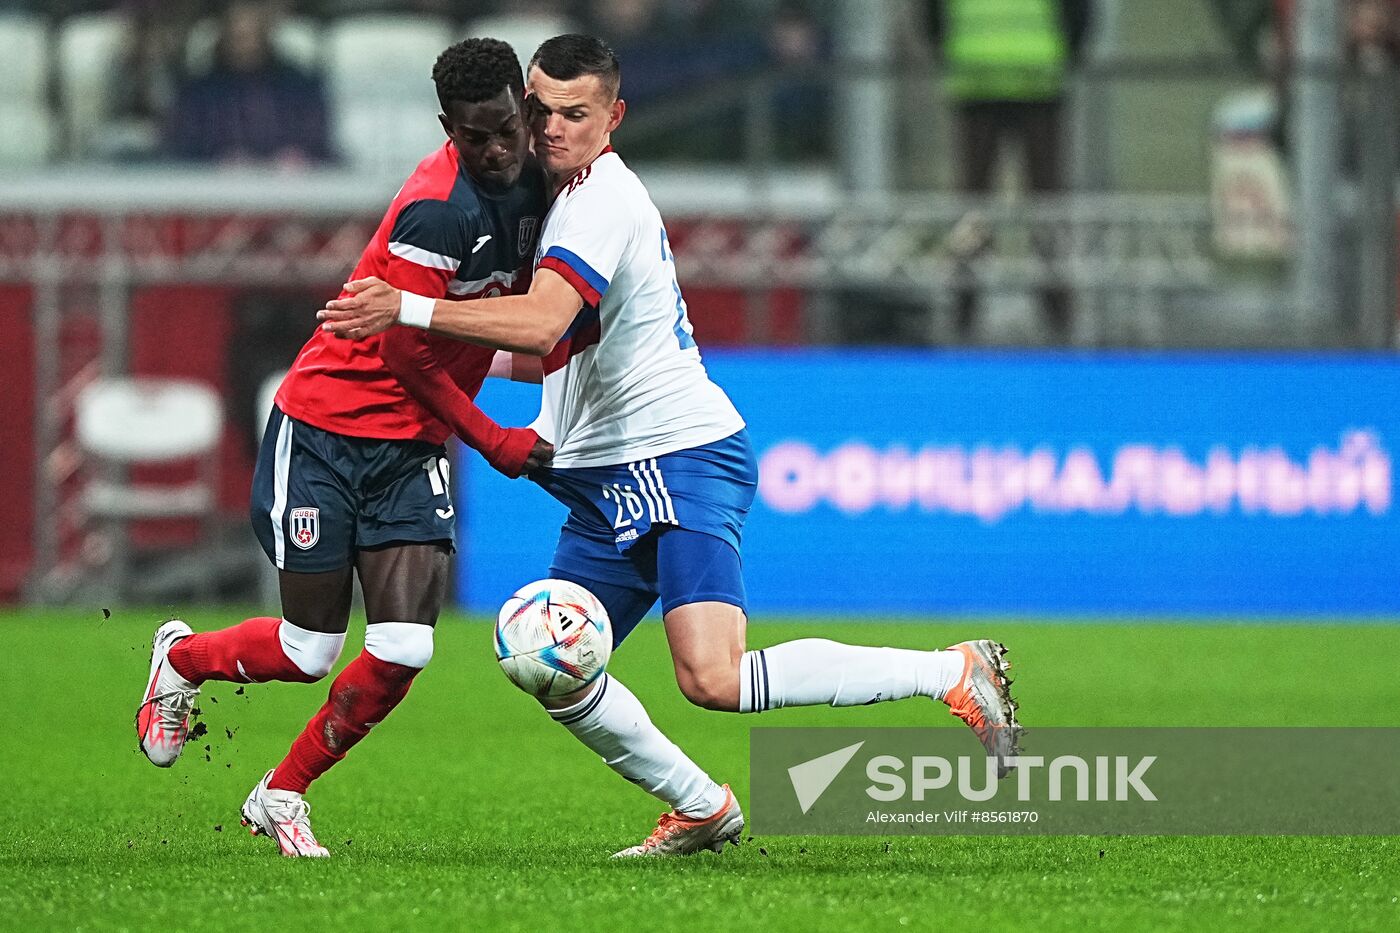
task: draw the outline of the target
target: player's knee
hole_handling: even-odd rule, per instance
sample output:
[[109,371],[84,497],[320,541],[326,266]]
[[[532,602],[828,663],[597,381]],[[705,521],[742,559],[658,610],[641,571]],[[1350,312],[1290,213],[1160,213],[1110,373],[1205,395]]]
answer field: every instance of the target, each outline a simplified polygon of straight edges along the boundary
[[739,701],[738,669],[729,670],[721,666],[677,670],[678,683],[683,694],[691,703],[706,709],[721,711],[737,711]]
[[365,648],[368,653],[381,661],[417,669],[425,668],[433,656],[434,648],[434,630],[432,626],[411,622],[382,622],[366,625]]
[[283,619],[278,629],[279,638],[283,652],[303,675],[303,682],[311,683],[326,677],[334,666],[342,650],[346,636],[344,632],[336,633],[319,632],[303,628]]

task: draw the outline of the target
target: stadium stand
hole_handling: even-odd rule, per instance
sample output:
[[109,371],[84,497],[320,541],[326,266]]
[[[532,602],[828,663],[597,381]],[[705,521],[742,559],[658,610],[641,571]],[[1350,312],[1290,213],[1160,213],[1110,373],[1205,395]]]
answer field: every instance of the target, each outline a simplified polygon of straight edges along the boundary
[[68,18],[59,24],[58,43],[59,83],[63,125],[69,153],[78,157],[91,153],[97,142],[97,134],[110,114],[109,84],[129,34],[129,21],[118,13],[91,13]]
[[351,167],[365,171],[401,174],[444,140],[436,116],[439,110],[430,77],[432,62],[457,35],[447,22],[433,17],[369,15],[343,18],[329,25],[324,48],[334,145]]
[[[319,71],[322,65],[322,26],[317,20],[303,17],[294,17],[280,20],[273,33],[273,44],[279,56],[308,71]],[[218,18],[201,19],[191,30],[185,53],[184,67],[192,76],[206,73],[212,66],[220,26]]]
[[47,24],[41,18],[20,14],[0,15],[0,35],[5,36],[5,54],[0,57],[0,87],[5,88],[6,98],[0,106],[0,126],[24,126],[25,133],[0,133],[0,166],[27,166],[43,164],[50,157],[56,132],[47,104],[50,60]]
[[578,25],[563,15],[553,15],[545,11],[519,13],[503,13],[471,20],[465,27],[465,34],[469,36],[487,36],[497,38],[510,44],[521,61],[522,66],[526,66],[535,49],[547,39],[553,36],[577,31]]

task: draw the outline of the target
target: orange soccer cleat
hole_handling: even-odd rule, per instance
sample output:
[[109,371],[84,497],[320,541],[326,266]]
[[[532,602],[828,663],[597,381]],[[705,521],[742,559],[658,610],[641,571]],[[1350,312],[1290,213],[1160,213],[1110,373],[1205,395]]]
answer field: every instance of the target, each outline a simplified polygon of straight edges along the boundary
[[1005,660],[1007,650],[1004,645],[988,640],[974,640],[951,646],[948,650],[959,651],[964,657],[964,668],[961,680],[943,698],[952,713],[974,731],[990,757],[996,758],[998,778],[1004,777],[1014,769],[1014,763],[1006,760],[1020,754],[1019,741],[1025,729],[1016,720],[1017,702],[1012,699],[1010,689],[1013,681],[1006,675],[1010,665]]
[[615,853],[614,858],[654,856],[680,856],[693,854],[706,848],[720,854],[726,842],[738,845],[745,823],[741,809],[728,785],[723,785],[726,794],[723,806],[714,814],[703,819],[689,818],[673,811],[662,815],[655,830],[640,844]]

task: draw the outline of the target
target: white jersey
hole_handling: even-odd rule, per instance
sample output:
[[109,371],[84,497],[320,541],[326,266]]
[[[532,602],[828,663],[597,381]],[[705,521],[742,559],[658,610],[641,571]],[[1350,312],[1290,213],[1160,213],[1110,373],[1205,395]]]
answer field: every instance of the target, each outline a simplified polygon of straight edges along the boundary
[[548,268],[562,275],[584,297],[585,305],[555,349],[545,359],[542,410],[532,428],[555,445],[553,467],[618,465],[708,444],[738,432],[745,424],[726,394],[709,379],[700,357],[676,279],[675,264],[660,215],[638,177],[609,148],[565,186],[548,212],[536,255],[536,268]]

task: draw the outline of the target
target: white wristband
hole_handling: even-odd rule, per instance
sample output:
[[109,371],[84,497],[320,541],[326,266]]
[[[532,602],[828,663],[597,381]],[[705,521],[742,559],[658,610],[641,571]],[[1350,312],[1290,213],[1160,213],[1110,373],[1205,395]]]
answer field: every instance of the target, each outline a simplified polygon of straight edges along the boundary
[[399,322],[405,325],[425,329],[430,327],[435,305],[435,299],[402,290],[400,299]]

